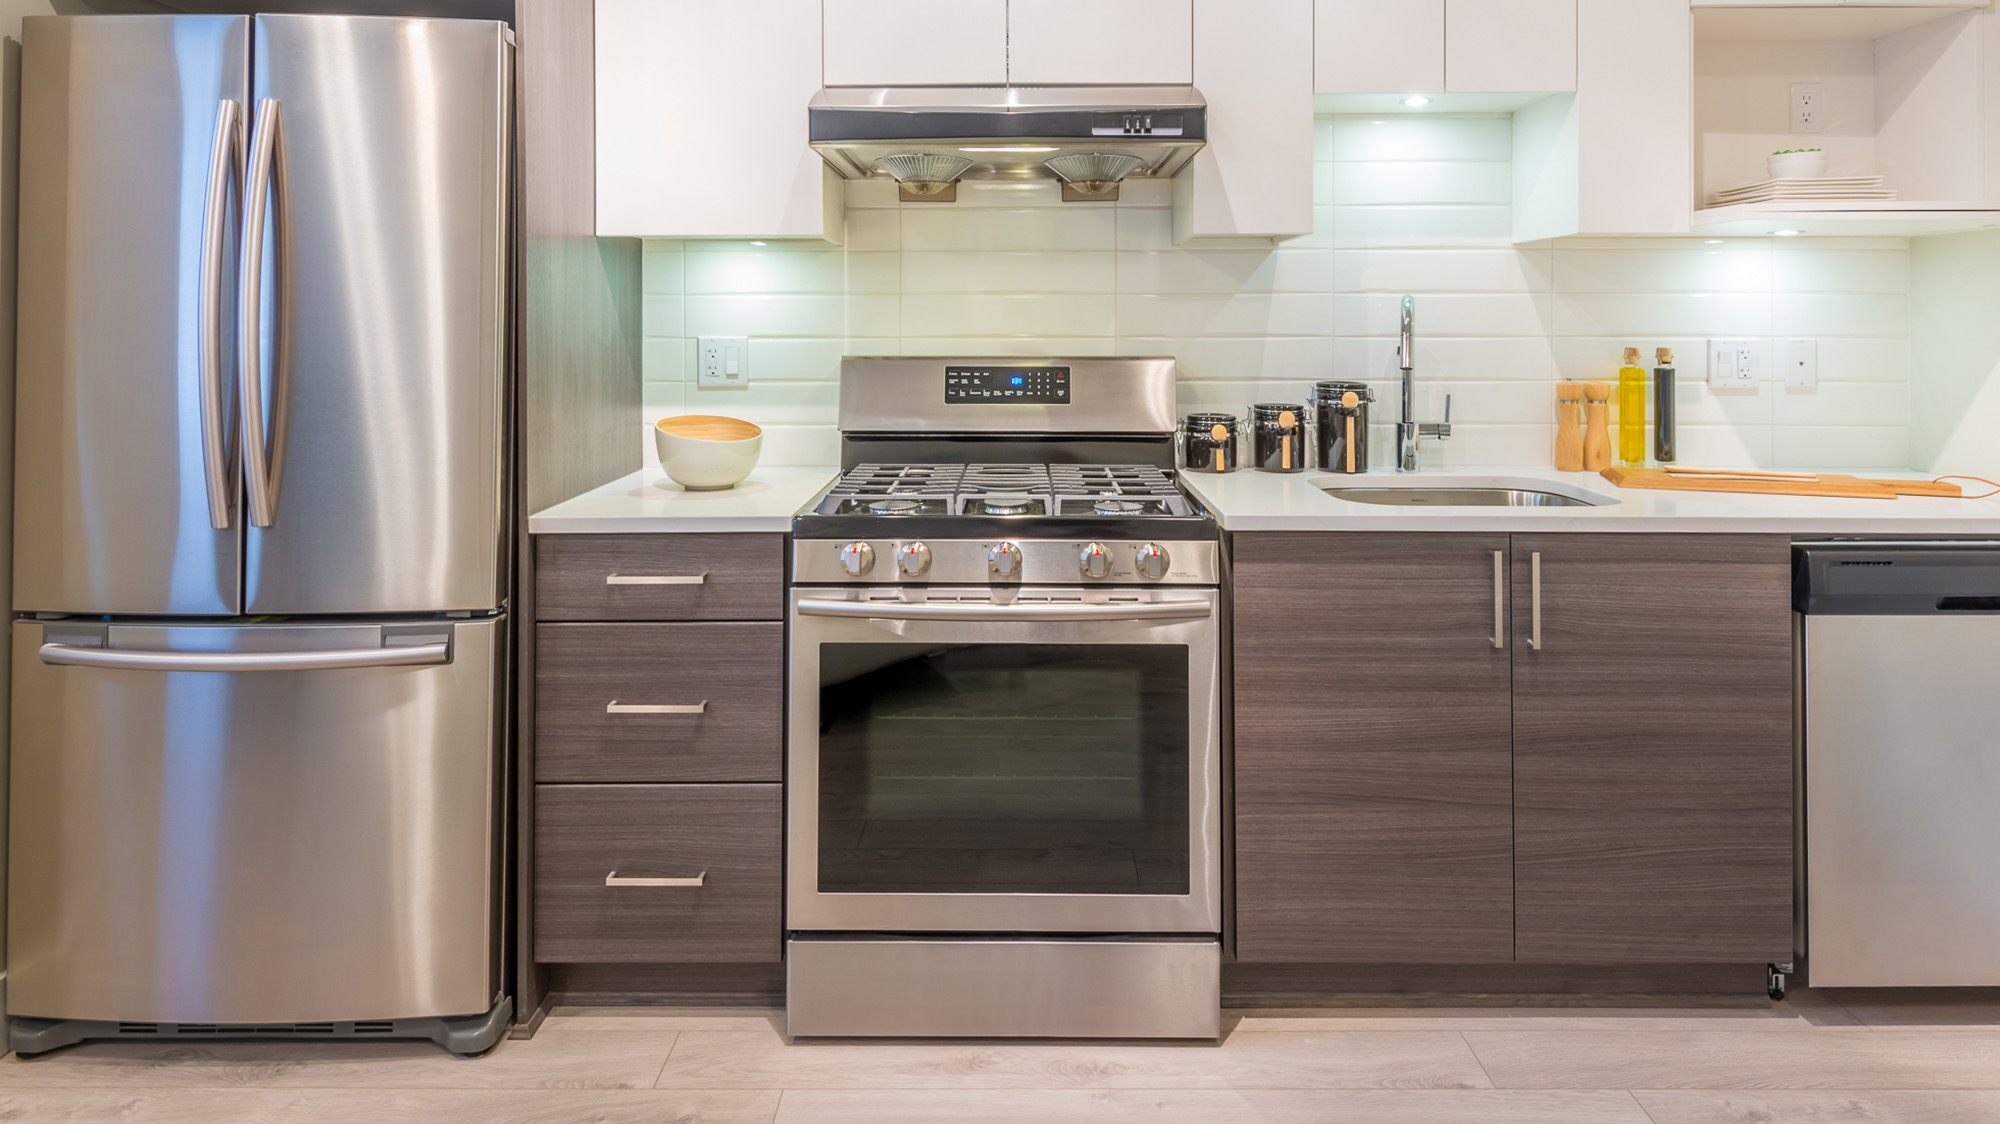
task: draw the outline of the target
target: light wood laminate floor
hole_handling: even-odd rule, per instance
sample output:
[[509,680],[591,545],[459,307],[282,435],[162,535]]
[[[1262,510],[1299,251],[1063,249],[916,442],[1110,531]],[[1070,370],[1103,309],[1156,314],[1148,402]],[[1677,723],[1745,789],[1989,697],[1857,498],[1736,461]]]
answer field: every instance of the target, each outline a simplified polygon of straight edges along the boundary
[[1221,1045],[1014,1041],[785,1041],[780,1012],[577,1008],[555,1012],[532,1041],[504,1041],[484,1059],[456,1059],[427,1044],[94,1043],[32,1060],[0,1059],[0,1122],[119,1122],[123,1124],[870,1124],[1800,1124],[1989,1124],[2000,1121],[2000,992],[1900,995],[1797,993],[1783,1004],[1691,1009],[1535,1007],[1232,1011]]

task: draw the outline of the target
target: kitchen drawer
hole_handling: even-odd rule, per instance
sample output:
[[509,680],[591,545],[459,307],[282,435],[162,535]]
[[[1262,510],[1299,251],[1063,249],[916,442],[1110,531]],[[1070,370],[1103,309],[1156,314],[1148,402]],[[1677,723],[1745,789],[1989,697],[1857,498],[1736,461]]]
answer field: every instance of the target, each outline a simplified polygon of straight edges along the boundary
[[776,534],[653,534],[536,536],[536,619],[568,621],[627,620],[781,620],[783,613],[783,536]]
[[[533,959],[538,962],[761,963],[781,960],[782,788],[778,785],[538,785],[536,792]],[[605,884],[612,874],[622,879],[702,879],[699,885]]]
[[[543,624],[536,626],[535,771],[539,782],[776,782],[781,780],[783,624],[771,623],[671,623]],[[699,706],[701,711],[644,709]]]

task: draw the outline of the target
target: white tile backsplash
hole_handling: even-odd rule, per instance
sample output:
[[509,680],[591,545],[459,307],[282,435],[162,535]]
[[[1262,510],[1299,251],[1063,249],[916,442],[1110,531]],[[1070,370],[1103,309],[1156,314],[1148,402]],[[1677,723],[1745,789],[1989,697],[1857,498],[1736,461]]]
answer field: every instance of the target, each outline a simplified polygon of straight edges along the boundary
[[[955,204],[902,204],[888,182],[848,183],[845,242],[649,241],[644,254],[646,423],[679,411],[730,413],[766,426],[765,463],[794,466],[835,461],[838,366],[842,354],[1173,355],[1180,361],[1180,407],[1242,410],[1252,401],[1301,400],[1310,381],[1335,375],[1365,379],[1377,388],[1378,456],[1398,408],[1395,339],[1400,294],[1417,293],[1419,412],[1434,419],[1450,393],[1455,437],[1426,451],[1432,465],[1545,464],[1552,453],[1555,380],[1613,379],[1623,346],[1676,349],[1682,461],[1717,465],[1903,467],[1909,459],[1908,241],[1903,239],[1580,239],[1518,247],[1510,243],[1510,123],[1504,115],[1322,117],[1315,123],[1315,233],[1276,245],[1244,238],[1174,246],[1171,183],[1127,183],[1119,203],[1063,204],[1053,183],[961,183]],[[1707,338],[1745,336],[1776,342],[1790,334],[1819,340],[1820,388],[1788,391],[1777,374],[1751,390],[1714,392],[1705,384]],[[693,384],[693,336],[749,335],[750,386],[732,391]]]

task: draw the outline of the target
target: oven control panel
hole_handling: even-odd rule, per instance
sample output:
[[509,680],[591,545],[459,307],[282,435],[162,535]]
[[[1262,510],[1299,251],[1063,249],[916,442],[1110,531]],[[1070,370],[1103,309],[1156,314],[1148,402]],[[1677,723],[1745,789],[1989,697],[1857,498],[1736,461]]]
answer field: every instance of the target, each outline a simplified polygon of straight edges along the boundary
[[1070,404],[1070,368],[1066,366],[949,366],[945,367],[945,403],[950,404],[977,403]]
[[1215,541],[1162,541],[996,540],[838,539],[795,539],[793,547],[793,582],[801,584],[948,584],[1096,586],[1213,585],[1219,584],[1219,548]]

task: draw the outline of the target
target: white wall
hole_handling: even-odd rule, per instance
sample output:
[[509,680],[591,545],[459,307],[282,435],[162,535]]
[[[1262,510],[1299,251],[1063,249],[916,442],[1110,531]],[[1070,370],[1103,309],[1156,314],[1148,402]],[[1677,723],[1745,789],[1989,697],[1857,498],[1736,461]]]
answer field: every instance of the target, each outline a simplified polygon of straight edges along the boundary
[[[645,271],[645,420],[682,412],[732,414],[765,424],[768,464],[834,464],[838,365],[841,354],[1170,354],[1180,359],[1180,408],[1244,409],[1250,401],[1300,401],[1310,381],[1334,376],[1375,382],[1379,426],[1396,421],[1395,312],[1402,292],[1417,294],[1419,413],[1434,420],[1451,392],[1455,438],[1426,450],[1431,465],[1546,464],[1552,456],[1555,380],[1613,377],[1623,346],[1674,346],[1680,354],[1683,460],[1713,464],[1834,467],[1907,466],[1907,240],[1671,239],[1580,241],[1518,249],[1510,243],[1511,122],[1504,116],[1321,117],[1316,123],[1315,233],[1277,245],[1256,238],[1172,246],[1169,185],[1128,182],[1118,204],[1060,203],[1051,184],[962,183],[956,204],[899,204],[889,183],[849,183],[845,248],[802,243],[648,242]],[[1821,389],[1789,393],[1775,379],[1753,390],[1712,395],[1703,382],[1705,337],[1798,335],[1821,339]],[[749,335],[751,386],[740,390],[699,389],[692,381],[695,335]]]
[[1912,239],[1911,296],[1912,365],[1924,373],[1911,390],[1911,438],[1913,466],[1937,473],[1969,473],[2000,480],[2000,231]]

